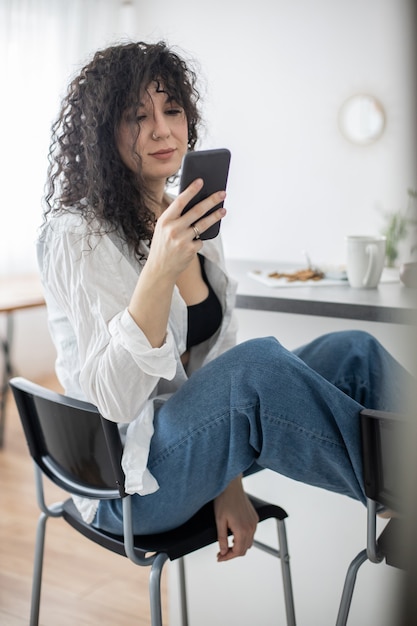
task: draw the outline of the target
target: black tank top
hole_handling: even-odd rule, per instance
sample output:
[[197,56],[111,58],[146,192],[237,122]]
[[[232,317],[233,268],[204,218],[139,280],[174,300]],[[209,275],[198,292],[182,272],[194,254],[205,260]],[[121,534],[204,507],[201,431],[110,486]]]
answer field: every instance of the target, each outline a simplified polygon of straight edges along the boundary
[[198,253],[203,279],[208,287],[209,291],[207,298],[203,301],[194,305],[188,306],[188,315],[187,350],[211,337],[219,329],[222,319],[222,308],[219,300],[208,281],[204,266],[204,257]]

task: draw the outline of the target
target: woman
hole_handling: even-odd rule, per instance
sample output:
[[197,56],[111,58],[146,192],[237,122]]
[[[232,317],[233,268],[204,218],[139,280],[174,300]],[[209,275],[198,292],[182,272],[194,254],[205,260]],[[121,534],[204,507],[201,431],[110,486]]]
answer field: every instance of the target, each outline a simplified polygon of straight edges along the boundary
[[[358,332],[329,334],[291,354],[271,337],[235,345],[234,301],[235,283],[226,275],[220,237],[203,243],[198,235],[227,214],[222,208],[204,218],[205,213],[226,197],[221,189],[182,216],[182,210],[203,184],[197,179],[175,199],[167,194],[167,183],[179,170],[183,155],[196,146],[199,117],[195,75],[182,59],[163,44],[130,43],[101,50],[71,83],[53,132],[44,224],[38,242],[39,263],[46,296],[51,333],[57,350],[57,373],[66,394],[93,402],[106,418],[128,425],[123,460],[127,491],[134,494],[135,532],[159,532],[182,523],[208,501],[214,499],[221,562],[244,554],[251,544],[258,519],[242,488],[242,475],[265,467],[302,481],[364,500],[360,454],[359,413],[363,406],[389,410],[399,405],[401,368],[371,336]],[[89,502],[76,500],[85,520],[105,529],[121,533],[121,501]],[[233,545],[228,545],[227,528],[234,534]]]

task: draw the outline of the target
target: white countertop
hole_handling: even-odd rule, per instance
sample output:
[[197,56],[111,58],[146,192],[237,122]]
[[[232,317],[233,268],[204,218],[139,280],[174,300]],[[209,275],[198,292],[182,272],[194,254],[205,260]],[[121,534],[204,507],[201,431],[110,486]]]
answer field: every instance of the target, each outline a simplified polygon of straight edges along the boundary
[[417,291],[406,287],[393,275],[388,272],[388,279],[384,278],[376,289],[355,289],[350,287],[346,280],[338,283],[324,284],[316,283],[298,287],[288,286],[270,287],[248,275],[254,271],[281,271],[295,266],[284,262],[270,262],[250,260],[227,259],[226,265],[230,275],[238,281],[238,287],[236,304],[237,308],[302,314],[391,323],[412,324],[417,323]]

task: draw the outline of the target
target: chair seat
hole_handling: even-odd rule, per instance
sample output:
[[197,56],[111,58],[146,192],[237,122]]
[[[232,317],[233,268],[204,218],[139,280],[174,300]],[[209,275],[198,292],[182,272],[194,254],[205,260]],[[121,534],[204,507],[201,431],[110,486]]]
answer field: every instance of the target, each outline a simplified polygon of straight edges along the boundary
[[[135,535],[135,552],[141,557],[150,552],[165,552],[172,561],[201,548],[217,542],[217,532],[212,501],[199,510],[193,517],[181,526],[173,530],[162,533],[149,535]],[[71,498],[64,502],[63,516],[67,523],[94,542],[122,556],[126,556],[122,536],[112,534],[96,528],[84,522]],[[286,511],[277,505],[271,504],[253,496],[248,496],[261,521],[271,518],[282,520],[287,517]]]

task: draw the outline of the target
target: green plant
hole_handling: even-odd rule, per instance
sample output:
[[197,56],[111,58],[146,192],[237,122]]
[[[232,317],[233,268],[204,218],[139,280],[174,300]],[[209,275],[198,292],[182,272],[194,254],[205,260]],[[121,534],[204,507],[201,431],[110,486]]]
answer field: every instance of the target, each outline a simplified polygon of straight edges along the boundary
[[399,254],[399,243],[407,237],[410,225],[415,225],[417,216],[415,209],[417,195],[417,191],[412,189],[407,189],[408,199],[408,204],[405,211],[398,210],[391,212],[385,213],[386,224],[381,233],[386,237],[386,262],[388,267],[394,266]]

